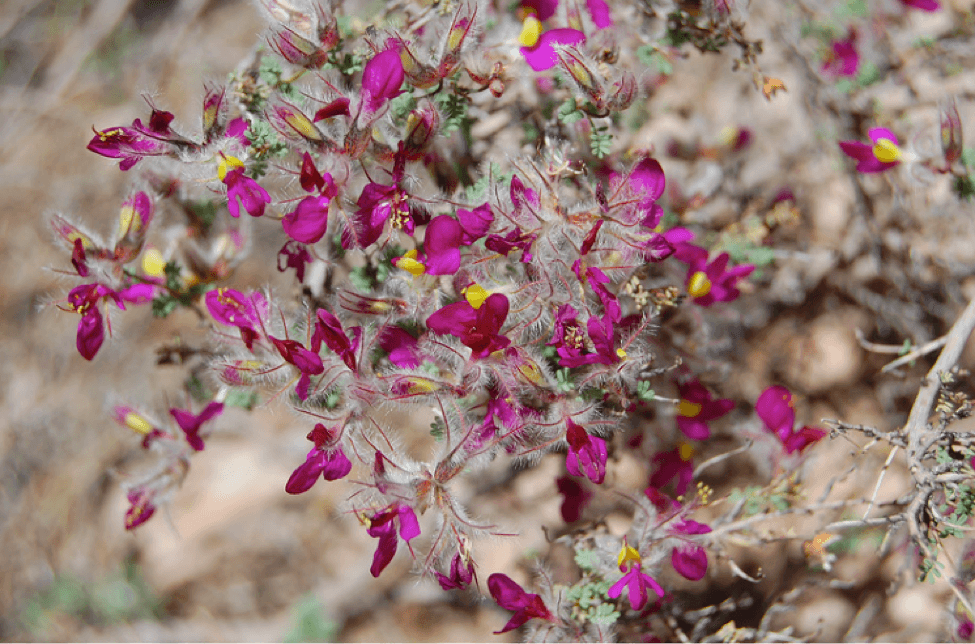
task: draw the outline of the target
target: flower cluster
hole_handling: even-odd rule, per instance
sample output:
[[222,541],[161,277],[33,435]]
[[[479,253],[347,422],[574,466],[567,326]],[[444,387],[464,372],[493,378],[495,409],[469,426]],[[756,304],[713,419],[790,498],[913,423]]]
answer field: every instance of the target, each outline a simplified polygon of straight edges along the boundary
[[[370,572],[378,578],[396,558],[414,557],[417,570],[453,592],[477,586],[476,538],[502,531],[472,518],[462,482],[503,463],[522,468],[553,451],[564,455],[564,467],[550,484],[563,496],[562,515],[567,524],[600,517],[589,505],[614,483],[622,449],[640,452],[648,486],[633,500],[633,527],[591,576],[604,586],[600,600],[637,620],[670,600],[662,565],[695,583],[707,577],[713,529],[694,514],[706,502],[687,495],[696,474],[694,459],[735,411],[735,401],[720,396],[721,383],[685,358],[694,351],[657,331],[672,319],[701,325],[749,292],[756,266],[694,232],[667,200],[666,164],[646,150],[614,150],[600,129],[651,90],[637,82],[644,72],[612,40],[620,33],[639,33],[604,1],[529,0],[503,7],[481,2],[450,3],[415,24],[411,13],[351,35],[324,2],[265,2],[268,50],[254,67],[205,92],[201,133],[179,134],[172,114],[152,106],[148,121],[97,131],[87,147],[125,170],[145,171],[138,191],[124,202],[115,244],[109,246],[58,215],[52,225],[82,283],[70,290],[61,308],[79,314],[77,350],[90,361],[106,341],[111,310],[148,302],[160,317],[179,307],[191,308],[211,331],[191,393],[199,410],[171,408],[168,426],[131,407],[115,408],[117,422],[136,432],[161,465],[128,488],[127,529],[144,524],[186,474],[192,455],[205,449],[212,421],[243,396],[293,409],[297,435],[312,443],[296,452],[282,493],[314,496],[318,480],[345,486],[361,532],[377,541]],[[502,95],[521,74],[562,137],[590,136],[590,153],[539,139],[539,156],[479,167],[465,157],[479,103]],[[513,613],[499,634],[532,623],[580,636],[588,626],[557,594],[530,594],[505,574],[493,573],[486,586],[500,607]],[[800,454],[825,432],[796,425],[790,392],[772,386],[757,400],[756,413],[789,454]],[[234,270],[253,247],[249,230],[274,243],[278,271],[294,270],[296,300],[276,290],[248,288]],[[880,172],[900,162],[898,139],[887,129],[874,129],[867,143],[841,142],[861,172]],[[844,76],[856,72],[855,31],[833,45],[826,71]],[[406,449],[418,408],[433,414],[431,451],[420,455]],[[733,34],[732,2],[717,2],[701,18],[699,29]],[[945,158],[950,166],[962,155],[957,112],[947,114]],[[655,430],[624,444],[633,417],[645,411],[654,416]],[[734,128],[722,149],[731,154],[750,145],[752,130]],[[656,396],[650,384],[675,396]]]

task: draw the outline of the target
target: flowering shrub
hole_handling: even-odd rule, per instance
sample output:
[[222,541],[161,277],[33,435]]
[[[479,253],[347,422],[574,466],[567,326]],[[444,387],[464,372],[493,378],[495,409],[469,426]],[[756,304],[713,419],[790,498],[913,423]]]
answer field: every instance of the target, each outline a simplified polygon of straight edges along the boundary
[[[791,638],[766,622],[736,636],[734,621],[692,619],[693,596],[725,571],[755,582],[732,558],[731,540],[749,533],[755,520],[815,512],[797,493],[803,461],[828,434],[821,427],[795,424],[806,412],[802,398],[773,382],[753,401],[720,398],[722,385],[695,341],[664,330],[680,324],[703,327],[762,287],[763,238],[742,253],[680,215],[693,206],[668,186],[667,159],[652,150],[622,148],[616,124],[653,90],[647,60],[666,63],[693,47],[705,53],[735,44],[767,99],[787,88],[758,68],[759,43],[745,38],[743,8],[732,2],[678,3],[667,14],[649,4],[528,0],[520,3],[448,2],[416,12],[392,8],[365,26],[320,1],[261,1],[269,27],[254,62],[204,93],[200,131],[175,125],[173,114],[150,104],[148,119],[96,131],[87,148],[141,177],[122,208],[113,246],[58,215],[50,222],[80,283],[68,292],[61,309],[78,314],[77,348],[82,358],[113,360],[112,317],[142,304],[162,318],[181,307],[194,310],[212,331],[205,378],[193,382],[198,409],[170,409],[175,427],[138,410],[148,401],[130,401],[113,409],[117,423],[134,431],[159,462],[147,475],[126,481],[125,529],[142,529],[185,477],[226,407],[253,400],[294,410],[294,431],[313,443],[280,492],[310,495],[319,479],[347,490],[348,508],[377,543],[370,573],[378,578],[395,557],[413,558],[415,571],[450,592],[483,592],[478,583],[478,539],[506,530],[483,519],[460,483],[502,468],[530,468],[549,452],[565,453],[564,470],[551,484],[564,498],[558,542],[570,547],[577,565],[575,580],[557,580],[542,570],[533,593],[501,571],[487,576],[487,592],[511,616],[498,634],[526,626],[529,637],[559,639],[714,638],[731,623],[732,637]],[[922,555],[921,576],[937,568],[937,546],[971,520],[970,492],[953,485],[973,472],[966,460],[932,469],[900,512],[831,529],[911,526],[902,543]],[[956,105],[942,107],[940,154],[906,151],[891,128],[873,127],[862,137],[837,142],[861,173],[880,173],[905,165],[952,177],[959,197],[973,193]],[[504,166],[473,155],[472,129],[484,106],[513,91],[530,98],[547,127],[525,135],[539,152],[533,157],[507,155]],[[715,498],[701,473],[755,445],[772,455],[768,483]],[[596,497],[608,497],[624,455],[636,456],[648,469],[641,495],[619,494],[629,522],[621,534],[606,529]],[[828,80],[861,78],[860,31],[848,24],[843,38],[832,32],[817,70]],[[302,287],[297,298],[236,283],[234,270],[244,262],[265,268],[274,261]],[[927,466],[943,440],[906,433],[881,438]],[[744,150],[760,133],[734,130],[721,149],[671,147],[671,156],[712,156]],[[418,429],[405,419],[428,413],[433,446],[422,458],[403,447]],[[703,461],[696,455],[734,426],[743,445]],[[276,258],[251,255],[252,236],[278,240]],[[956,633],[972,633],[967,598],[961,602]],[[938,10],[937,2],[904,2],[904,9]],[[787,190],[774,203],[795,201]],[[853,431],[836,422],[833,433]]]

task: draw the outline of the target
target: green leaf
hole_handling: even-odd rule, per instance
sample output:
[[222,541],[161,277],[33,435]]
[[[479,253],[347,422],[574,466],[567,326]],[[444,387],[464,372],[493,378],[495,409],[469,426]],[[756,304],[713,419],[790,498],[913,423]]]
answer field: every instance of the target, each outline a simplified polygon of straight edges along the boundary
[[338,632],[338,626],[326,617],[324,609],[318,599],[313,594],[309,594],[300,600],[295,609],[294,625],[283,641],[288,643],[299,642],[333,642]]
[[593,571],[599,563],[599,556],[597,552],[593,550],[581,549],[575,551],[574,559],[577,565],[584,571]]
[[244,409],[250,411],[258,404],[259,397],[256,391],[248,390],[240,388],[235,388],[229,390],[224,400],[225,405],[235,407],[239,407]]
[[165,318],[175,310],[178,305],[178,301],[170,295],[161,295],[152,301],[151,305],[153,317],[161,318]]
[[570,97],[561,104],[558,110],[558,119],[567,125],[570,125],[584,118],[585,114],[577,108],[575,99]]
[[598,158],[603,158],[612,150],[612,134],[604,129],[597,129],[593,128],[590,137],[590,145],[592,154]]

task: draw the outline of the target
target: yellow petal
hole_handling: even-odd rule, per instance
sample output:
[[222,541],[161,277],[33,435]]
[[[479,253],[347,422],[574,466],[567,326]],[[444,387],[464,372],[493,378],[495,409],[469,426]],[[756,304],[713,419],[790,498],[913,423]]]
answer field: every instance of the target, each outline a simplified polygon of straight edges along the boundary
[[884,163],[892,163],[898,160],[901,156],[901,152],[896,144],[892,141],[888,139],[880,139],[874,144],[873,153],[876,159]]
[[488,291],[479,285],[474,284],[462,290],[469,304],[475,309],[479,309],[483,304],[489,295]]
[[526,47],[534,47],[537,43],[542,32],[542,24],[534,15],[530,15],[524,19],[522,30],[518,38],[519,43]]
[[693,297],[704,297],[710,292],[712,285],[706,274],[702,271],[696,271],[691,277],[688,284],[688,293]]

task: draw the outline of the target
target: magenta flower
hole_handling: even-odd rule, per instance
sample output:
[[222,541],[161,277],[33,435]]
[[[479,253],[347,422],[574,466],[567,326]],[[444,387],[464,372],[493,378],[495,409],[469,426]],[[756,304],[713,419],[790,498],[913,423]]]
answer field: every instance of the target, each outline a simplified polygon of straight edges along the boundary
[[655,202],[664,194],[666,186],[666,179],[662,167],[658,161],[650,157],[645,157],[636,163],[622,184],[632,196],[636,204],[636,212],[642,226],[653,229],[659,225],[664,213],[663,208]]
[[902,156],[902,152],[898,146],[898,139],[891,131],[885,128],[871,128],[868,132],[872,145],[857,141],[842,141],[838,144],[844,153],[857,161],[856,170],[863,173],[873,173],[885,171],[898,165]]
[[[579,44],[585,41],[585,34],[579,30],[568,28],[559,28],[543,32],[534,38],[534,43],[530,46],[521,46],[519,50],[531,68],[536,72],[550,69],[558,64],[558,58],[555,47],[560,46],[570,46]],[[520,40],[524,43],[532,39]]]
[[145,489],[137,489],[127,492],[127,498],[130,506],[126,512],[124,520],[125,530],[132,530],[143,524],[151,518],[156,510],[156,506],[153,502],[153,494]]
[[703,547],[689,544],[686,544],[675,547],[672,551],[671,558],[671,562],[675,570],[684,577],[691,581],[697,581],[703,578],[706,574],[708,562],[706,552]]
[[318,353],[307,349],[300,343],[291,339],[281,340],[269,335],[268,339],[272,342],[284,360],[298,369],[301,374],[296,386],[296,393],[301,401],[307,400],[309,394],[310,376],[324,373],[324,365]]
[[448,215],[440,215],[432,220],[426,227],[422,254],[414,249],[393,261],[394,265],[416,276],[425,274],[432,275],[450,275],[455,273],[460,266],[461,256],[459,248],[461,244],[462,234],[461,223]]
[[303,283],[306,265],[314,260],[306,246],[293,240],[289,240],[278,252],[278,263],[277,267],[280,272],[284,272],[290,268],[294,268],[299,283]]
[[197,416],[188,410],[176,409],[177,408],[170,409],[170,413],[185,434],[187,441],[195,451],[202,451],[204,448],[204,443],[202,438],[199,434],[200,429],[204,423],[218,415],[222,412],[224,407],[223,403],[217,402],[210,402]]
[[917,9],[928,12],[937,12],[940,8],[940,4],[935,0],[900,0],[903,5],[907,7]]
[[318,195],[307,196],[301,200],[295,210],[285,216],[282,220],[283,230],[294,240],[308,244],[316,243],[323,237],[327,229],[329,208],[331,201],[337,194],[337,189],[330,174],[320,175],[310,155],[305,151],[300,177],[300,183],[307,192],[318,190]]
[[79,322],[76,337],[76,348],[85,360],[92,360],[104,342],[105,334],[104,318],[98,306],[100,301],[111,299],[120,309],[125,310],[125,302],[140,304],[151,301],[157,290],[155,286],[147,284],[136,284],[117,291],[101,284],[94,283],[77,286],[70,291],[67,298],[68,310],[81,314],[82,318]]
[[261,292],[255,292],[248,297],[236,290],[222,287],[206,292],[205,301],[208,310],[216,322],[226,326],[233,326],[238,328],[245,346],[251,351],[253,342],[263,336],[263,319],[267,317],[268,311],[268,302]]
[[489,203],[485,203],[471,210],[461,209],[457,209],[457,217],[461,225],[462,231],[461,245],[470,245],[479,239],[485,236],[494,220],[494,216]]
[[729,399],[713,400],[710,392],[698,380],[694,380],[679,386],[681,401],[678,406],[677,413],[677,426],[689,438],[695,440],[704,440],[710,437],[708,422],[725,415],[730,412],[734,405],[733,401]]
[[566,421],[567,427],[566,439],[569,445],[569,449],[566,459],[566,467],[570,474],[577,477],[586,476],[595,484],[601,484],[604,480],[606,469],[607,450],[605,440],[598,437],[589,435],[582,427],[567,417]]
[[359,326],[350,328],[351,338],[347,335],[340,322],[333,314],[324,309],[318,309],[316,326],[311,341],[311,350],[317,354],[323,342],[327,346],[340,357],[350,370],[357,371],[357,361],[356,354],[360,343],[362,330]]
[[[707,554],[704,548],[698,545],[690,543],[686,543],[673,548],[671,556],[671,562],[675,570],[688,580],[695,581],[702,579],[706,573],[708,564]],[[707,534],[713,530],[705,524],[690,520],[674,523],[672,527],[674,534],[689,535]]]
[[227,172],[223,179],[227,188],[228,208],[231,215],[236,218],[240,216],[240,210],[241,204],[248,214],[254,217],[263,216],[266,205],[271,202],[270,195],[254,180],[244,175],[244,169],[239,167]]
[[315,122],[339,116],[351,117],[350,106],[350,100],[345,97],[340,97],[331,101],[321,108],[317,110],[312,120]]
[[399,523],[399,538],[403,539],[408,544],[410,540],[420,535],[420,528],[413,509],[400,503],[394,503],[385,509],[366,517],[369,527],[367,531],[369,535],[379,539],[373,562],[369,572],[377,578],[392,559],[397,549],[398,541],[396,534],[395,522]]
[[358,209],[352,217],[352,225],[343,231],[341,243],[346,250],[355,247],[364,249],[379,239],[387,220],[391,220],[393,227],[401,229],[412,236],[415,228],[415,223],[410,211],[407,193],[399,185],[405,174],[405,154],[401,145],[394,158],[394,167],[391,174],[392,184],[388,185],[371,182],[364,187],[357,201]]
[[631,609],[635,611],[643,608],[648,600],[648,589],[653,590],[656,595],[661,598],[665,596],[665,591],[657,581],[642,571],[642,560],[638,551],[626,544],[625,540],[618,559],[620,570],[626,573],[607,591],[607,596],[611,598],[618,598],[626,588]]
[[506,610],[514,611],[513,615],[501,630],[494,632],[494,634],[505,633],[521,626],[531,619],[537,618],[555,622],[556,618],[546,606],[539,594],[528,593],[519,585],[507,576],[501,573],[493,573],[488,579],[488,585],[490,593],[500,607]]
[[512,252],[516,250],[522,250],[521,263],[529,263],[534,259],[530,249],[538,234],[526,233],[517,228],[513,228],[510,232],[503,236],[498,234],[492,234],[487,237],[485,243],[485,247],[490,250],[500,253],[507,256]]
[[295,469],[285,486],[286,492],[293,495],[300,494],[310,489],[320,476],[327,481],[339,480],[349,474],[352,468],[352,464],[345,454],[340,444],[341,434],[340,428],[329,429],[319,422],[306,438],[314,443],[314,448],[306,455],[306,461]]
[[610,16],[609,8],[607,4],[604,0],[586,0],[586,5],[590,15],[597,29],[602,29],[610,27],[614,24]]
[[449,576],[443,574],[435,570],[435,575],[442,588],[446,591],[465,588],[472,582],[474,575],[473,566],[473,562],[468,556],[466,559],[458,552],[452,557]]
[[399,53],[392,49],[387,49],[373,57],[364,67],[362,78],[362,85],[363,103],[368,114],[376,113],[388,100],[400,95],[405,75],[401,58]]
[[133,128],[123,127],[118,127],[102,131],[95,130],[95,135],[88,144],[87,149],[108,158],[120,159],[119,168],[123,171],[127,171],[144,157],[167,155],[170,151],[170,147],[157,139],[146,136]]
[[797,431],[794,429],[795,419],[795,413],[791,392],[783,386],[771,386],[762,392],[756,403],[755,409],[757,414],[762,420],[768,430],[779,438],[785,448],[786,453],[800,452],[810,445],[822,439],[826,434],[824,430],[813,427],[805,426]]
[[391,363],[404,368],[415,368],[420,366],[422,360],[417,348],[418,342],[409,332],[397,326],[386,326],[380,334],[378,340],[380,347],[387,353]]
[[738,282],[746,277],[754,271],[755,265],[745,264],[728,269],[729,253],[722,253],[709,263],[707,250],[687,243],[676,247],[675,256],[679,261],[689,264],[686,285],[688,293],[699,306],[708,307],[717,302],[732,302],[741,294],[737,287]]
[[556,481],[558,493],[564,496],[563,502],[560,506],[560,513],[563,519],[567,523],[572,523],[576,521],[581,517],[582,511],[594,495],[580,483],[574,479],[568,476],[560,476]]
[[472,358],[481,359],[500,349],[507,347],[511,342],[509,338],[498,334],[508,315],[509,305],[507,297],[498,292],[487,297],[477,309],[466,301],[459,302],[445,306],[432,314],[426,321],[426,326],[435,333],[448,334],[458,338],[466,346],[472,349]]
[[96,305],[82,312],[82,317],[78,325],[76,336],[76,347],[80,355],[89,361],[93,359],[104,342],[105,334],[102,314]]
[[594,364],[603,364],[610,365],[619,363],[625,353],[615,347],[615,326],[608,314],[602,318],[591,316],[587,322],[588,337],[595,351],[594,353],[586,353],[586,337],[577,318],[575,309],[569,305],[562,305],[557,312],[553,337],[547,344],[551,346],[555,346],[560,357],[558,362],[561,366],[570,368]]
[[526,15],[533,15],[537,20],[542,21],[546,20],[554,15],[558,6],[558,0],[522,0],[520,7],[520,12]]
[[845,39],[834,41],[826,55],[822,67],[822,72],[834,77],[845,76],[855,76],[859,70],[860,58],[856,48],[858,32],[851,26]]
[[666,452],[661,452],[655,455],[652,461],[657,467],[650,479],[650,486],[657,489],[663,488],[673,479],[678,479],[673,489],[677,495],[683,495],[693,478],[693,466],[692,461],[694,450],[692,446],[686,443],[682,443],[676,449]]

